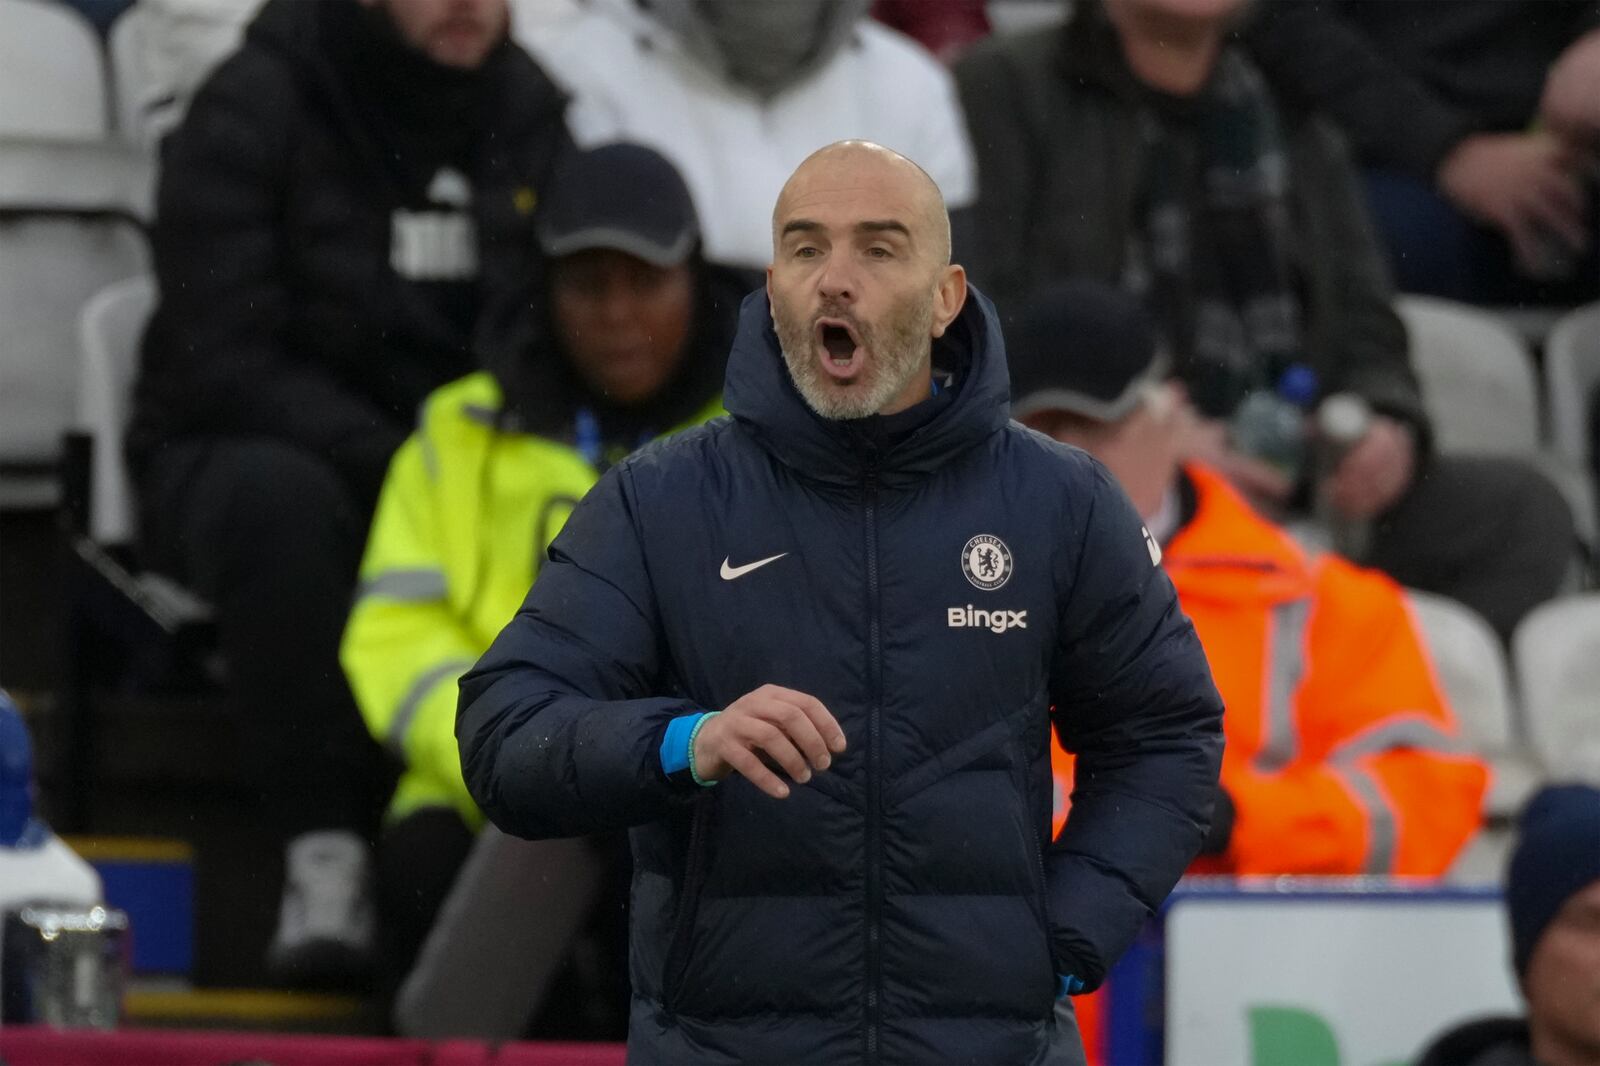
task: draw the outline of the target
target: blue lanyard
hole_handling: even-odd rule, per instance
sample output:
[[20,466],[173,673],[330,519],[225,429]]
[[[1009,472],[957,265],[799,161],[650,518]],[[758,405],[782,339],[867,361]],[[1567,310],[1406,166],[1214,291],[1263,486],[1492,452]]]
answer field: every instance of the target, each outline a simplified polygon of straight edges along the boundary
[[[592,408],[586,405],[578,408],[574,415],[574,446],[587,462],[602,471],[610,465],[606,460],[605,449],[600,424]],[[642,430],[635,447],[642,447],[653,439],[655,435],[649,428]]]
[[587,406],[577,408],[574,418],[575,446],[581,455],[593,466],[599,467],[603,458],[603,446],[599,422],[592,409]]

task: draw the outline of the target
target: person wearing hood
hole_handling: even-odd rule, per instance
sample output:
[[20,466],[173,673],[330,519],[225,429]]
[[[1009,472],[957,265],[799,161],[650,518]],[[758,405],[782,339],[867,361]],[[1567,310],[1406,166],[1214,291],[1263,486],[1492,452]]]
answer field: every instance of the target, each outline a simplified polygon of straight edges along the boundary
[[815,146],[848,136],[873,140],[917,160],[933,177],[959,220],[975,194],[971,148],[950,74],[926,51],[907,37],[867,17],[870,0],[592,0],[585,13],[555,33],[527,35],[523,44],[573,97],[570,119],[575,138],[584,145],[624,139],[654,146],[672,161],[689,182],[705,231],[706,256],[714,261],[758,272],[767,263],[769,210],[788,175]]
[[385,970],[402,977],[415,957],[484,819],[462,779],[454,733],[457,681],[514,613],[566,517],[604,470],[653,437],[720,415],[723,371],[744,286],[729,272],[703,264],[698,251],[698,225],[686,187],[668,162],[648,148],[618,143],[570,156],[552,178],[539,226],[540,246],[551,259],[551,336],[515,349],[493,369],[478,371],[435,391],[424,404],[420,426],[397,452],[385,482],[361,567],[359,589],[343,638],[341,661],[371,733],[405,765],[379,841],[377,891]]
[[239,50],[212,74],[165,145],[152,247],[161,300],[144,339],[127,448],[139,501],[142,563],[192,586],[213,608],[251,781],[264,800],[264,819],[288,841],[283,909],[268,961],[275,974],[294,984],[352,974],[368,961],[371,935],[366,845],[393,777],[362,727],[336,660],[339,638],[371,509],[391,454],[410,430],[423,396],[476,365],[475,351],[523,325],[543,273],[532,231],[548,167],[571,145],[563,121],[564,98],[508,36],[505,0],[367,0],[316,4],[271,0],[253,21]]
[[[1136,296],[1098,283],[1079,281],[1048,288],[1022,312],[1010,334],[1014,413],[1025,425],[1089,452],[1117,477],[1150,531],[1183,608],[1198,630],[1227,709],[1223,722],[1228,740],[1210,838],[1190,873],[1240,875],[1282,874],[1441,876],[1478,828],[1488,769],[1466,745],[1401,589],[1381,573],[1357,567],[1334,555],[1303,549],[1286,530],[1259,516],[1218,472],[1197,461],[1182,461],[1183,438],[1196,422],[1181,385],[1167,377],[1172,366]],[[1058,800],[1072,794],[1073,760],[1057,749]]]
[[[610,470],[571,515],[522,607],[463,681],[456,728],[468,790],[502,831],[527,838],[558,837],[629,827],[632,851],[630,1062],[1082,1062],[1070,1010],[1056,1000],[1097,986],[1201,846],[1218,780],[1222,707],[1200,646],[1126,499],[1098,463],[1009,422],[1005,351],[995,310],[950,260],[948,218],[933,180],[911,161],[878,145],[842,141],[810,155],[785,185],[772,217],[773,256],[765,290],[745,299],[726,377],[726,417],[642,451]],[[1084,768],[1066,831],[1050,839],[1051,728]]]

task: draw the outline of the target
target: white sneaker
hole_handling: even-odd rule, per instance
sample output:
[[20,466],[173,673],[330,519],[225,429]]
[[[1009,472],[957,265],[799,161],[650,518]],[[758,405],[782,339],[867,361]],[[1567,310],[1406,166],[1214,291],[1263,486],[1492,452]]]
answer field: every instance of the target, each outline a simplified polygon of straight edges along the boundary
[[362,978],[371,971],[374,935],[374,915],[369,886],[370,848],[354,832],[330,830],[297,835],[287,846],[284,891],[276,934],[268,953],[268,967],[275,977],[293,984],[342,984]]

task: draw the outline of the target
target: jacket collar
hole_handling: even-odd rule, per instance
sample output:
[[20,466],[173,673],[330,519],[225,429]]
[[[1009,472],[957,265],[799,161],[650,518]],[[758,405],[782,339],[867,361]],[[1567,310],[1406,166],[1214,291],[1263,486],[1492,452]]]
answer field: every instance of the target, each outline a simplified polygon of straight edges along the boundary
[[1231,601],[1246,598],[1275,603],[1309,596],[1313,588],[1315,560],[1283,529],[1258,515],[1221,474],[1192,461],[1181,472],[1195,488],[1196,509],[1192,518],[1176,533],[1164,552],[1166,569],[1182,595]]
[[902,436],[888,431],[891,420],[878,416],[848,421],[826,420],[815,414],[801,398],[787,370],[770,318],[770,307],[764,290],[753,293],[745,299],[727,373],[724,398],[727,410],[777,459],[810,479],[836,484],[857,484],[872,472],[887,487],[906,487],[1005,426],[1009,419],[1009,382],[998,318],[990,301],[975,289],[970,289],[966,304],[943,338],[933,344],[933,361],[937,370],[950,373],[954,396],[924,424]]

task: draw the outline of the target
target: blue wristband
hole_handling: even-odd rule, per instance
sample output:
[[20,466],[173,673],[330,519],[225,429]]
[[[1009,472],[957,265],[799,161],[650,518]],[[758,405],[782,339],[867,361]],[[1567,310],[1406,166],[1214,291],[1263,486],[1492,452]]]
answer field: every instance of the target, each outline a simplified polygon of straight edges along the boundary
[[690,776],[697,785],[708,788],[717,785],[716,781],[702,779],[695,765],[694,750],[694,743],[701,728],[712,718],[721,712],[713,711],[700,715],[690,731],[687,746],[687,762]]
[[1085,989],[1085,981],[1073,975],[1058,975],[1058,992],[1057,999],[1065,998],[1079,994]]
[[691,738],[705,712],[679,716],[669,723],[659,750],[659,756],[663,772],[669,776],[689,769],[690,763]]

